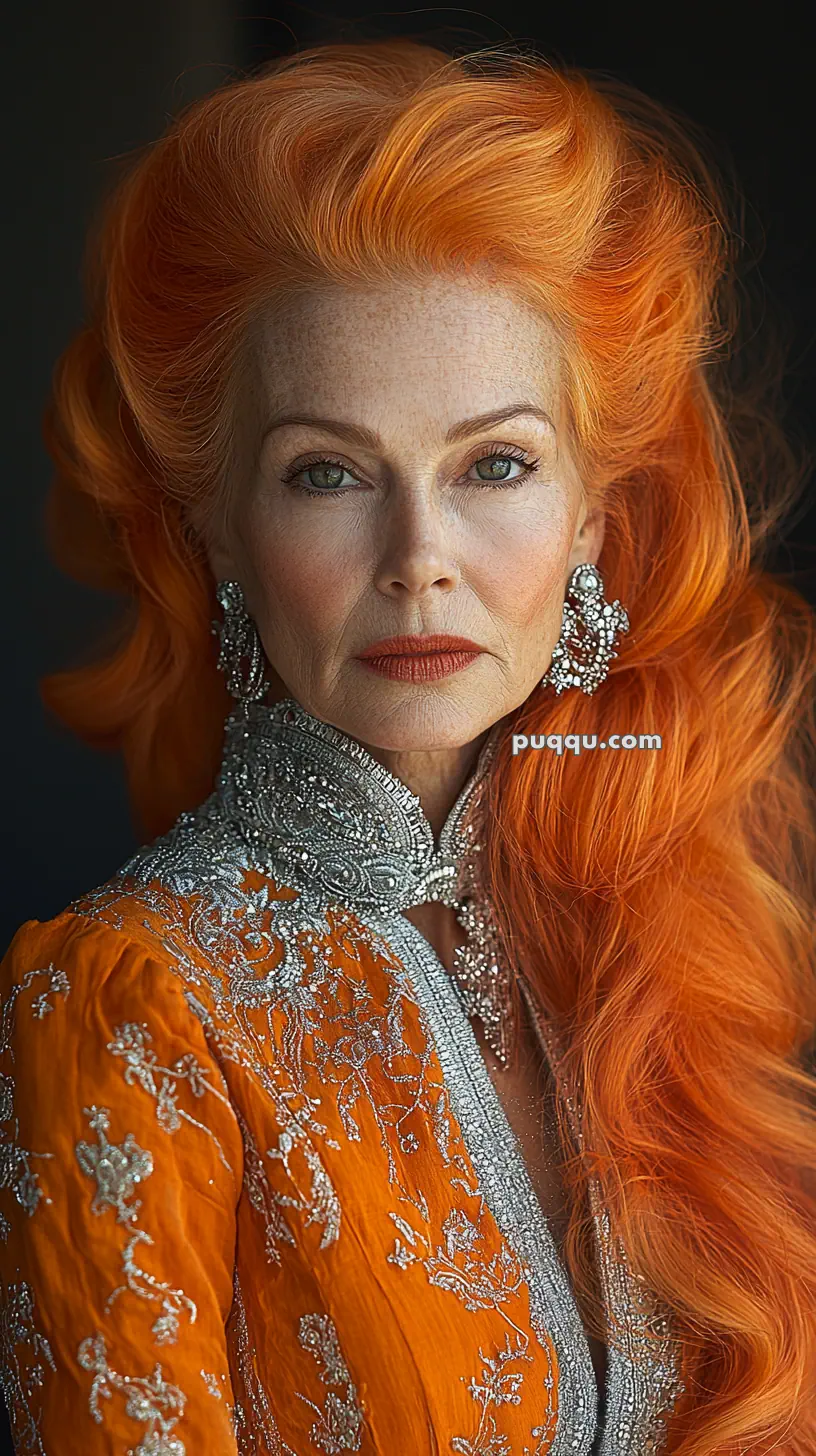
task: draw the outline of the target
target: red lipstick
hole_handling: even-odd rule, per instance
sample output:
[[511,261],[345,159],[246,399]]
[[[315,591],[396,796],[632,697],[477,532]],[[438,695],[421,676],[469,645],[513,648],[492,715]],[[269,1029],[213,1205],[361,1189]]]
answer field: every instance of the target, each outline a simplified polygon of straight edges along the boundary
[[367,667],[382,676],[406,682],[426,682],[452,674],[470,665],[485,649],[470,639],[449,634],[403,635],[379,640],[358,654],[358,658]]

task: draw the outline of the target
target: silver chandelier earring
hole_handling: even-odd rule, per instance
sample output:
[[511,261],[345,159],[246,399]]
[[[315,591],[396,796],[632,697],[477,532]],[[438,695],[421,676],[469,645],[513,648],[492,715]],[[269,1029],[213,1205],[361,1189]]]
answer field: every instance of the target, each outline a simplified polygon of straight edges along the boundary
[[264,653],[254,620],[247,611],[243,590],[237,581],[223,580],[216,585],[216,597],[223,611],[223,621],[213,621],[212,632],[219,637],[220,647],[217,665],[225,673],[228,690],[235,699],[242,702],[260,701],[265,695],[270,685],[265,675]]
[[566,599],[563,606],[561,634],[553,649],[551,666],[540,682],[542,686],[552,685],[558,695],[573,685],[590,696],[608,675],[610,661],[618,655],[613,649],[617,634],[629,632],[629,617],[618,599],[609,604],[604,598],[602,577],[597,567],[586,562],[575,567],[569,579]]

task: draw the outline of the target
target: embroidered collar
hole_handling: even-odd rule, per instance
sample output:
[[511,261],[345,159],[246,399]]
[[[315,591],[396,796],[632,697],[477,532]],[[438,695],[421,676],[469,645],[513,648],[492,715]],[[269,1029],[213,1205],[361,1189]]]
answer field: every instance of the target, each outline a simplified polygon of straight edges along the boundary
[[226,721],[224,754],[216,794],[220,813],[232,821],[252,845],[255,859],[277,867],[282,880],[298,889],[306,882],[350,907],[386,915],[435,899],[449,904],[475,890],[478,874],[480,812],[499,735],[499,723],[490,730],[472,772],[446,818],[437,843],[418,797],[354,738],[308,713],[294,698],[287,698],[270,707],[252,702],[240,704]]

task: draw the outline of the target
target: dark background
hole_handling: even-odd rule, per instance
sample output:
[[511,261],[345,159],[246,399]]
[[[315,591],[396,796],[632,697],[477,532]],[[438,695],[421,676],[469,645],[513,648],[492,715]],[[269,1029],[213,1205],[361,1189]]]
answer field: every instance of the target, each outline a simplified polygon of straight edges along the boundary
[[[119,761],[85,748],[44,715],[36,689],[40,675],[75,662],[111,618],[115,602],[63,579],[44,553],[41,515],[51,469],[39,437],[40,418],[54,361],[83,316],[80,273],[85,228],[119,157],[157,136],[178,107],[228,76],[292,45],[397,32],[475,47],[511,38],[532,43],[555,58],[612,72],[681,110],[707,130],[716,159],[732,164],[747,201],[746,234],[763,283],[766,315],[786,329],[791,349],[785,393],[789,429],[816,450],[816,302],[814,226],[814,39],[804,5],[639,6],[622,0],[602,8],[569,1],[532,7],[495,0],[478,9],[437,7],[387,10],[336,5],[324,10],[296,4],[242,7],[219,0],[141,0],[137,7],[109,1],[68,5],[44,0],[18,9],[4,26],[5,173],[4,301],[8,324],[3,358],[2,595],[2,780],[4,796],[0,952],[24,919],[49,919],[76,895],[105,880],[135,846]],[[774,563],[816,602],[816,516],[811,485],[809,504]]]

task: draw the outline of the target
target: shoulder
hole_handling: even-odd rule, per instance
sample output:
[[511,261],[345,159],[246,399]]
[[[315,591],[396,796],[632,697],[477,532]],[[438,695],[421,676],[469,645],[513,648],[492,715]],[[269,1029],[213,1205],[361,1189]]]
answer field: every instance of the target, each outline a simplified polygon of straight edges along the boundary
[[113,925],[68,908],[48,921],[27,920],[18,930],[0,964],[0,1064],[8,1053],[19,1071],[21,1062],[37,1052],[52,1069],[78,1058],[92,1056],[96,1043],[109,1042],[123,1025],[161,1027],[166,1035],[203,1044],[202,1023],[206,1013],[203,996],[197,1004],[183,980],[172,973],[169,961],[150,934],[140,933],[136,922]]
[[56,986],[70,980],[74,1007],[85,1001],[90,1018],[97,1015],[93,1002],[115,1015],[117,1004],[185,1002],[212,1037],[217,1024],[232,1023],[243,1007],[287,1010],[293,996],[301,1004],[304,982],[314,983],[316,971],[341,968],[357,979],[374,975],[391,956],[373,931],[325,893],[322,884],[277,862],[241,822],[226,814],[218,795],[214,795],[195,811],[183,813],[167,833],[140,847],[105,883],[80,896],[50,921],[27,921],[18,931],[0,968],[0,995],[5,1000],[36,984],[40,992],[51,976]]
[[125,1008],[133,1015],[143,1006],[189,1021],[191,1005],[184,1006],[185,992],[202,981],[184,926],[190,914],[181,897],[159,883],[148,885],[120,870],[111,879],[81,896],[48,920],[27,920],[18,929],[0,963],[0,1000],[4,1017],[18,1017],[23,1005],[29,1006],[34,1018],[45,1018],[59,1003],[70,1001],[69,1022],[91,1026]]
[[71,983],[75,998],[144,997],[185,996],[200,1016],[216,1002],[274,1000],[288,991],[307,967],[297,945],[303,932],[320,938],[330,932],[323,906],[308,892],[273,878],[234,825],[225,821],[210,800],[195,811],[182,814],[168,833],[140,847],[107,881],[83,894],[48,921],[29,920],[19,927],[0,965],[0,995],[4,1001],[36,985]]
[[126,981],[149,973],[151,956],[150,938],[139,933],[135,920],[129,925],[125,921],[115,924],[80,913],[71,905],[47,921],[30,920],[21,925],[14,936],[0,964],[0,988],[5,999],[15,987],[18,993],[39,978],[48,977],[54,985],[64,983],[70,966],[72,984],[92,983],[95,990],[100,991],[109,983]]

